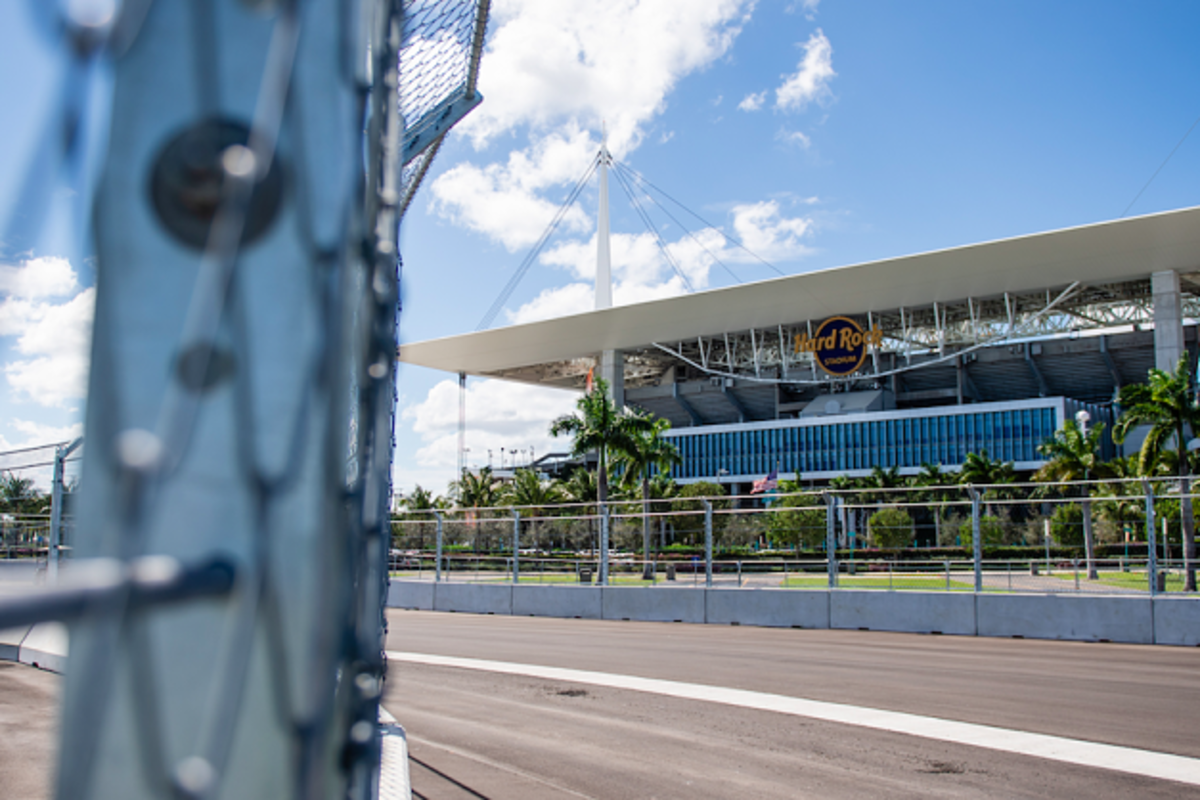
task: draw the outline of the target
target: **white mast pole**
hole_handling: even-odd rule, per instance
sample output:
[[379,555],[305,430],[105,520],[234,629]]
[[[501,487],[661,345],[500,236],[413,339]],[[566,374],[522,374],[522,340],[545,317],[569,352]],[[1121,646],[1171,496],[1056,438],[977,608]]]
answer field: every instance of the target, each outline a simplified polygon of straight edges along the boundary
[[608,168],[611,161],[611,156],[607,149],[606,129],[602,136],[602,142],[599,157],[599,190],[597,240],[597,258],[595,282],[595,306],[596,310],[612,308],[610,237],[608,186]]

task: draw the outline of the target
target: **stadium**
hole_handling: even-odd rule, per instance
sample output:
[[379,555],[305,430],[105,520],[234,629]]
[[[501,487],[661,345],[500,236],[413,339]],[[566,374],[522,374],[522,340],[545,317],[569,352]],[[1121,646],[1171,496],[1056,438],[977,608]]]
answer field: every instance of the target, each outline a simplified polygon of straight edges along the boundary
[[[669,435],[684,456],[672,475],[679,481],[715,480],[739,494],[773,468],[783,477],[818,483],[840,475],[862,476],[879,467],[913,475],[927,462],[955,471],[969,453],[983,451],[1024,471],[1043,465],[1036,447],[1083,410],[1094,423],[1112,423],[1115,392],[1124,384],[1142,382],[1151,368],[1173,369],[1182,356],[1197,349],[1196,319],[1200,317],[1200,208],[1190,208],[859,264],[552,319],[402,345],[399,361],[465,375],[583,390],[589,371],[599,370],[620,402],[671,421]],[[1131,452],[1141,443],[1131,436],[1124,446]]]

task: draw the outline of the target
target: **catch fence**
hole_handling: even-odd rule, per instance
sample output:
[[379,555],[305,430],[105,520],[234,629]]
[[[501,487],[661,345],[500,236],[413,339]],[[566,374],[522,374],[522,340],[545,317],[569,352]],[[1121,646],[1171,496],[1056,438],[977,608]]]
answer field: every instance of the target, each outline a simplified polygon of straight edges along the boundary
[[766,497],[720,497],[545,506],[439,510],[407,513],[392,521],[391,574],[407,580],[721,588],[846,589],[1107,594],[1147,594],[1194,591],[1194,558],[1187,553],[1180,509],[1195,496],[1176,480],[886,488],[777,494]]

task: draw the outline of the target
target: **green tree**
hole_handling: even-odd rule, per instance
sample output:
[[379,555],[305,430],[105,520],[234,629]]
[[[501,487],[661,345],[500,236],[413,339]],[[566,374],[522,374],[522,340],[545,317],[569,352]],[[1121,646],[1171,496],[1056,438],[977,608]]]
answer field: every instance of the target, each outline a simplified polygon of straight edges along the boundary
[[[656,468],[663,474],[682,462],[678,448],[661,435],[671,427],[668,419],[650,419],[650,427],[633,435],[633,448],[618,454],[617,459],[622,467],[625,483],[631,484],[640,480],[642,503],[643,560],[650,562],[650,503],[651,497],[650,472]],[[645,568],[645,577],[652,575],[652,567],[648,562]]]
[[[527,468],[520,468],[515,471],[513,479],[504,488],[502,493],[503,501],[510,505],[521,507],[520,512],[525,517],[542,517],[546,507],[559,503],[563,496],[558,487],[544,478],[537,471]],[[536,520],[529,520],[529,526],[536,546],[538,546],[539,533],[543,523]]]
[[[981,547],[996,547],[1004,544],[1004,523],[999,517],[992,515],[981,515],[980,520],[980,529]],[[959,526],[959,536],[964,545],[969,543],[973,544],[973,535],[972,522],[969,517]]]
[[[1094,478],[1111,477],[1112,471],[1100,461],[1099,450],[1105,425],[1098,423],[1086,432],[1071,418],[1064,422],[1063,427],[1038,447],[1038,451],[1048,462],[1033,476],[1034,480],[1050,482],[1071,481],[1084,481]],[[1087,579],[1094,580],[1098,578],[1094,555],[1094,539],[1092,530],[1091,485],[1082,485],[1074,493],[1083,498],[1080,517],[1082,522],[1082,536],[1085,549]]]
[[992,515],[992,504],[988,501],[1012,497],[1012,491],[1004,489],[1004,484],[1010,484],[1015,482],[1016,477],[1012,462],[991,459],[986,449],[976,452],[968,453],[965,459],[959,475],[960,484],[987,486],[982,496],[985,501],[985,514]]
[[[724,510],[730,508],[731,504],[722,485],[714,482],[699,481],[681,485],[671,505],[672,511],[680,512],[686,516],[678,517],[677,530],[681,531],[691,542],[703,541],[704,529],[701,515],[704,510],[703,498],[708,499],[714,510]],[[719,538],[720,531],[725,521],[723,516],[713,516],[713,529],[714,541]]]
[[1113,524],[1115,529],[1123,534],[1128,528],[1136,538],[1143,538],[1145,521],[1143,490],[1139,482],[1138,458],[1131,456],[1111,460],[1107,465],[1114,480],[1099,486],[1098,494],[1108,499],[1097,502],[1099,514]]
[[412,492],[404,497],[401,502],[405,519],[414,522],[418,538],[417,549],[423,550],[425,546],[425,536],[436,528],[434,511],[442,509],[448,505],[444,498],[435,496],[429,491],[417,484]]
[[905,547],[913,541],[913,521],[908,511],[903,508],[895,506],[885,506],[872,514],[868,521],[868,529],[871,540],[875,546],[888,549]]
[[804,487],[797,481],[781,481],[779,485],[780,495],[772,505],[772,510],[766,512],[767,523],[766,530],[768,540],[773,543],[813,549],[819,548],[825,541],[827,531],[825,502],[821,496],[812,493],[802,494]]
[[[1118,397],[1122,412],[1113,430],[1113,439],[1120,445],[1134,428],[1146,425],[1149,429],[1139,454],[1139,470],[1147,475],[1168,449],[1185,452],[1189,437],[1200,431],[1200,407],[1195,398],[1186,355],[1178,363],[1173,373],[1151,368],[1146,384],[1129,384],[1121,388]],[[1185,567],[1185,591],[1196,591],[1195,567],[1196,547],[1192,503],[1190,498],[1191,474],[1190,458],[1176,456],[1182,502],[1181,510]]]
[[602,379],[596,381],[594,390],[581,396],[576,404],[578,414],[561,416],[551,424],[550,433],[553,437],[568,435],[572,437],[572,456],[582,457],[591,452],[598,453],[597,482],[599,503],[603,506],[608,500],[608,470],[611,457],[636,452],[639,436],[652,429],[652,420],[646,416],[631,414],[616,405],[609,395],[607,382]]
[[490,508],[499,504],[501,483],[493,474],[491,467],[483,467],[476,473],[464,468],[461,478],[453,484],[451,489],[458,499],[459,508],[470,509]]

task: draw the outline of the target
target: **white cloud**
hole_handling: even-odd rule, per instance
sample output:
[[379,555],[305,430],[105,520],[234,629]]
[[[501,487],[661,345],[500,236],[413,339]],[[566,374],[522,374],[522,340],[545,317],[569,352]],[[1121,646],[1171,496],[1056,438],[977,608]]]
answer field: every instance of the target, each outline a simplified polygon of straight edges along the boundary
[[760,92],[747,95],[738,105],[738,109],[747,112],[753,112],[761,109],[766,99],[768,93],[767,89]]
[[832,66],[832,46],[827,38],[819,28],[803,45],[804,54],[795,73],[783,76],[784,82],[776,91],[775,108],[786,111],[802,111],[813,101],[822,102],[831,95],[829,84],[836,74]]
[[12,350],[19,356],[3,365],[3,370],[10,386],[16,394],[25,396],[45,407],[64,407],[68,401],[85,396],[88,351],[95,295],[95,288],[80,290],[76,273],[64,259],[37,258],[15,265],[0,265],[0,288],[6,293],[0,300],[0,336],[17,337]]
[[37,299],[51,297],[60,297],[74,293],[78,287],[76,274],[66,259],[55,257],[41,257],[28,260],[19,265],[0,264],[0,295],[15,298]]
[[492,5],[493,30],[480,73],[480,91],[488,100],[459,126],[481,146],[495,136],[527,124],[540,129],[572,119],[591,129],[607,123],[611,148],[618,155],[634,148],[642,137],[644,124],[662,110],[666,97],[682,77],[711,63],[727,52],[753,7],[753,0],[658,0],[651,2],[596,0],[496,0]]
[[808,149],[811,144],[811,140],[809,136],[802,132],[798,131],[790,131],[782,128],[776,135],[776,139],[787,144],[798,146],[804,149]]
[[749,251],[768,261],[779,262],[800,258],[812,252],[812,248],[802,242],[812,231],[812,219],[802,217],[784,217],[780,212],[779,204],[773,200],[735,206],[732,213],[734,218],[733,227],[736,235]]
[[[531,246],[539,237],[553,218],[561,202],[544,199],[538,193],[548,188],[577,180],[599,148],[599,142],[575,125],[541,138],[526,150],[510,152],[507,163],[495,163],[482,167],[465,162],[458,164],[437,178],[432,185],[434,210],[445,218],[500,242],[511,252]],[[577,205],[568,210],[559,230],[581,232],[593,224],[588,216]]]
[[807,20],[813,20],[815,18],[820,0],[797,0],[786,8],[787,13],[794,13],[798,10],[802,10]]
[[[468,385],[466,404],[468,463],[480,466],[488,464],[488,450],[492,451],[492,466],[500,467],[501,447],[505,452],[505,466],[510,463],[508,453],[519,449],[521,464],[529,460],[529,449],[533,449],[535,458],[554,452],[570,450],[570,440],[552,438],[549,434],[550,423],[559,416],[574,412],[578,393],[496,380],[476,380]],[[408,422],[423,444],[415,452],[416,469],[407,469],[393,476],[401,488],[409,489],[418,482],[424,487],[438,490],[454,479],[457,466],[458,388],[456,380],[445,380],[435,385],[423,400],[405,407],[400,418]]]

